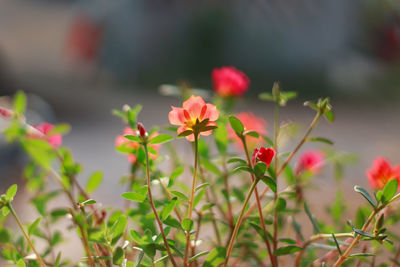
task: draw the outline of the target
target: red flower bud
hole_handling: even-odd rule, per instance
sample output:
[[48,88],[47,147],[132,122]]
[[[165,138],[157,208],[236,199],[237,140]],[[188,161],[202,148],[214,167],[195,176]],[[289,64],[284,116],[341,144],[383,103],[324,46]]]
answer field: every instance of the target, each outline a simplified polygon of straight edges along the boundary
[[257,160],[264,162],[268,168],[272,160],[275,155],[275,150],[271,148],[266,148],[262,147],[259,149],[256,148],[253,153],[252,160],[253,165],[255,164]]
[[142,123],[138,122],[137,125],[137,129],[138,127],[139,134],[141,137],[145,137],[146,135],[146,130],[143,125]]

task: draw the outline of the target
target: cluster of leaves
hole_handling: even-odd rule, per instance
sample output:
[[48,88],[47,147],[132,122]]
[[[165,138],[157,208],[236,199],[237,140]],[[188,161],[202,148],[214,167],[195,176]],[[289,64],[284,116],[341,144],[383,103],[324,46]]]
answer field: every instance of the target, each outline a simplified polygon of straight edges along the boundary
[[[211,138],[198,140],[197,146],[198,154],[196,165],[191,165],[178,156],[175,145],[169,143],[174,137],[167,134],[151,135],[160,128],[152,128],[148,134],[126,135],[125,139],[138,143],[136,147],[124,145],[115,148],[118,152],[136,155],[131,165],[130,173],[121,180],[127,191],[120,196],[126,200],[124,208],[104,207],[98,204],[101,200],[91,196],[101,185],[103,177],[102,171],[95,171],[84,184],[79,177],[82,168],[67,148],[51,146],[46,140],[29,136],[30,125],[26,123],[24,116],[26,100],[22,93],[18,93],[14,101],[13,117],[5,134],[9,141],[19,142],[31,159],[24,172],[31,198],[30,202],[38,214],[37,218],[22,225],[12,205],[18,187],[12,186],[0,199],[0,236],[1,258],[19,267],[26,266],[156,266],[184,265],[191,266],[226,266],[230,256],[240,266],[285,266],[290,260],[297,266],[306,266],[315,263],[326,264],[336,262],[335,266],[352,264],[356,261],[375,262],[377,253],[384,249],[394,254],[390,259],[393,263],[399,265],[400,252],[394,244],[400,237],[386,228],[399,222],[400,218],[396,208],[390,205],[399,198],[397,180],[391,181],[373,197],[364,189],[358,186],[353,188],[367,200],[357,211],[354,221],[346,223],[344,196],[339,190],[335,200],[327,209],[332,218],[331,224],[318,219],[312,214],[306,192],[316,173],[304,171],[296,171],[293,159],[302,147],[309,142],[318,142],[329,146],[334,143],[326,138],[310,136],[322,116],[333,123],[334,119],[329,99],[321,99],[316,102],[305,103],[316,112],[314,120],[291,151],[281,145],[281,138],[289,127],[281,126],[278,110],[297,95],[293,92],[283,92],[277,82],[270,93],[260,94],[260,100],[271,101],[275,106],[274,137],[263,136],[259,133],[245,128],[244,123],[230,113],[235,99],[216,98],[215,102],[220,109],[221,115],[217,122],[218,128],[206,129],[215,131]],[[252,162],[246,143],[247,138],[260,138],[265,141],[260,145],[269,146],[280,152],[270,166],[262,161]],[[78,262],[64,258],[62,245],[68,232],[74,232],[81,239],[83,256]],[[130,127],[136,131],[141,105],[133,108],[126,106],[121,110],[113,111]],[[340,177],[345,163],[349,159],[332,148],[326,149],[326,163],[332,162],[336,177]],[[243,143],[244,151],[230,149],[231,140],[228,136],[228,125]],[[194,186],[192,202],[184,177],[191,174],[197,175],[198,181]],[[5,221],[12,216],[18,223],[20,230],[8,228]],[[59,125],[52,130],[52,134],[65,134],[68,130],[67,125]],[[162,154],[150,159],[148,153],[158,155],[152,145],[163,144]],[[314,234],[306,239],[304,228],[312,227]],[[68,226],[62,232],[54,226],[61,221]],[[351,251],[362,240],[364,245],[356,254]],[[38,252],[34,247],[39,240],[45,243]],[[170,164],[170,168],[158,168],[163,160]],[[189,206],[193,209],[195,216],[187,216]],[[303,213],[311,222],[300,221]],[[176,131],[175,127],[167,127],[165,131]],[[250,202],[254,191],[257,201]],[[231,256],[229,249],[228,243],[234,247]],[[182,261],[187,256],[187,262]]]

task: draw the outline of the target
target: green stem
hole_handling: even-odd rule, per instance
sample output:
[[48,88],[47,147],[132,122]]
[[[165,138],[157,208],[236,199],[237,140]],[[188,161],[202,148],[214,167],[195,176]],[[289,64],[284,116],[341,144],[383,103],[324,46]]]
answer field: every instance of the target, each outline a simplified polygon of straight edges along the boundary
[[[194,144],[195,148],[194,155],[194,167],[192,183],[190,199],[189,206],[188,215],[188,219],[192,219],[193,202],[194,202],[195,187],[197,171],[198,155],[198,139],[199,135],[198,133],[194,133]],[[190,242],[190,232],[186,232],[186,242],[184,258],[184,266],[188,267],[189,265],[188,261]]]
[[[274,159],[274,163],[275,171],[278,170],[278,163],[279,165],[278,158],[279,160],[278,151],[278,147],[279,125],[279,104],[276,100],[275,102],[274,109],[274,148],[276,155]],[[277,249],[278,239],[278,213],[276,208],[276,204],[278,197],[278,195],[276,191],[274,194],[274,201],[273,208],[274,206],[273,219],[273,236],[272,241],[273,245],[273,249],[274,253]],[[273,256],[273,257],[277,267],[278,265],[278,261],[276,256]],[[278,181],[275,182],[278,184]],[[278,177],[278,175],[275,176]]]
[[250,188],[245,200],[238,219],[237,221],[233,232],[229,243],[224,264],[222,265],[225,267],[227,267],[230,256],[231,253],[233,248],[234,242],[238,233],[240,227],[242,222],[244,213],[247,205],[253,192],[254,191],[259,180],[260,179],[255,179]]
[[146,168],[147,182],[148,192],[149,202],[151,206],[152,210],[154,214],[160,230],[164,243],[168,255],[174,267],[178,267],[173,256],[170,250],[170,248],[164,231],[162,223],[159,217],[153,201],[151,190],[150,173],[149,159],[147,145],[148,144],[144,143],[145,154],[146,158]]
[[26,240],[33,251],[34,252],[41,267],[46,267],[46,265],[40,255],[35,248],[31,240],[25,231],[21,222],[12,205],[9,201],[7,204],[7,206],[11,212],[17,223]]
[[[264,219],[263,214],[257,187],[253,190],[255,191],[256,202],[258,210],[260,222],[262,228],[264,232],[266,237],[265,241],[267,248],[270,261],[273,267],[277,266],[277,263],[275,258],[273,255],[269,241]],[[245,136],[242,136],[241,139],[245,152],[247,160],[247,163],[250,168],[252,168],[252,164],[251,160],[246,141]],[[254,174],[251,174],[251,179],[253,183],[255,180]]]

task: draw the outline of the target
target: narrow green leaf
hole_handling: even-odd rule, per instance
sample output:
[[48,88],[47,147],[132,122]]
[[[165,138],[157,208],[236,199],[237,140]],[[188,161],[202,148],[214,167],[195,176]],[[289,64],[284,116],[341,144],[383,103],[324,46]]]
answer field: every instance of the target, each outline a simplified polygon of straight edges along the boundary
[[254,137],[255,138],[259,138],[259,134],[255,131],[245,131],[243,134],[243,135],[248,136]]
[[355,253],[350,255],[349,254],[348,258],[357,258],[370,257],[374,257],[375,255],[376,254],[368,253]]
[[229,119],[230,124],[235,133],[240,137],[243,133],[244,129],[244,127],[241,121],[235,117],[234,116],[230,116]]
[[390,201],[395,195],[397,191],[398,187],[398,183],[397,179],[393,179],[386,183],[386,184],[383,189],[382,195],[381,199],[383,203],[386,203]]
[[154,137],[147,142],[150,144],[159,144],[167,142],[173,139],[173,136],[165,134],[162,134],[158,135]]
[[28,228],[28,234],[29,236],[32,235],[38,226],[42,218],[40,217],[36,219]]
[[223,154],[226,153],[228,144],[228,136],[226,127],[223,127],[227,125],[220,125],[215,131],[214,136],[216,143],[218,151]]
[[263,181],[275,194],[277,191],[277,186],[275,181],[271,178],[267,176],[263,176],[261,179],[262,183]]
[[335,233],[331,233],[336,246],[337,250],[340,255],[342,255],[342,252],[340,248],[340,245],[339,245],[337,240],[334,234]]
[[118,265],[122,264],[122,262],[124,258],[124,252],[122,248],[121,247],[117,247],[114,251],[113,256],[113,264]]
[[247,166],[247,161],[243,160],[245,159],[237,158],[232,158],[228,160],[227,163],[240,163]]
[[297,246],[291,245],[287,246],[286,246],[278,248],[273,254],[276,256],[286,255],[295,253],[301,250],[302,250],[302,248]]
[[257,162],[254,167],[254,173],[257,178],[259,178],[263,177],[267,168],[267,165],[263,162]]
[[17,267],[26,267],[26,265],[24,261],[22,260],[24,259],[19,259],[17,263]]
[[278,212],[285,210],[286,206],[286,200],[282,198],[278,198],[276,203],[276,207],[275,207]]
[[14,105],[14,112],[16,112],[18,114],[22,114],[25,112],[26,106],[26,96],[22,91],[18,91],[15,95],[14,100],[13,107]]
[[327,110],[324,115],[325,115],[325,117],[329,122],[333,123],[335,119],[335,118],[334,114],[332,110]]
[[203,267],[216,267],[220,265],[220,264],[224,262],[226,254],[226,248],[224,247],[215,247],[214,249],[210,251],[210,252],[206,258],[204,264],[203,262]]
[[96,203],[96,201],[92,199],[88,199],[80,203],[82,205],[91,205]]
[[88,180],[86,186],[86,190],[88,194],[90,194],[94,192],[99,186],[102,183],[103,179],[103,174],[101,171],[97,171],[93,173]]
[[125,192],[127,193],[123,193],[121,196],[126,199],[137,202],[142,202],[146,199],[147,195],[147,191],[146,194],[142,194],[134,192]]
[[139,143],[141,142],[141,138],[137,136],[133,135],[124,135],[125,138],[132,141],[139,142]]
[[210,183],[203,183],[199,185],[195,188],[195,192],[196,192],[201,189],[207,186],[210,186]]
[[174,197],[164,208],[161,213],[160,219],[162,220],[162,221],[166,219],[173,210],[177,201],[177,197]]
[[316,234],[320,233],[320,229],[317,221],[311,213],[308,207],[307,202],[304,202],[304,207],[305,211],[311,222],[313,226],[314,232],[314,234]]
[[193,132],[192,130],[187,130],[183,132],[178,135],[179,139],[181,137],[185,137],[190,135],[194,133]]
[[326,138],[318,137],[311,137],[307,139],[307,141],[312,142],[320,142],[325,143],[331,145],[335,144],[334,143],[334,142]]
[[355,191],[361,194],[374,208],[376,208],[376,204],[372,197],[371,196],[365,189],[360,186],[356,185],[355,187],[354,185],[354,191]]
[[174,195],[187,201],[189,201],[189,198],[184,194],[178,191],[176,191],[173,190],[169,192]]
[[260,100],[267,101],[274,101],[274,98],[272,94],[264,92],[264,93],[259,94],[259,96],[258,96]]

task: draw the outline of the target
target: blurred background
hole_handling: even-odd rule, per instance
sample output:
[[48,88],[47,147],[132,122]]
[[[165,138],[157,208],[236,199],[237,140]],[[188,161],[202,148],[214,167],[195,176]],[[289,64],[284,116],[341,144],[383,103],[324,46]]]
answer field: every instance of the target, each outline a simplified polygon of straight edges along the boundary
[[[175,84],[185,82],[199,88],[211,89],[211,72],[213,68],[228,65],[235,66],[249,76],[252,85],[246,96],[236,107],[237,112],[250,110],[266,119],[272,132],[272,104],[257,100],[258,93],[270,90],[274,81],[280,81],[284,91],[299,91],[300,98],[291,102],[282,115],[283,121],[297,121],[305,128],[315,114],[301,105],[304,100],[315,100],[323,96],[331,97],[337,121],[332,125],[324,121],[317,127],[314,136],[324,136],[334,140],[337,149],[361,155],[355,166],[346,169],[343,187],[348,197],[360,198],[351,190],[355,183],[368,187],[364,173],[375,157],[381,155],[389,159],[394,164],[400,163],[400,12],[400,2],[396,0],[266,0],[206,1],[84,0],[0,0],[0,95],[12,95],[17,89],[29,93],[30,121],[69,122],[72,126],[72,132],[64,138],[64,145],[71,147],[76,159],[84,165],[83,182],[94,170],[103,169],[106,180],[97,195],[105,204],[123,204],[119,194],[125,190],[117,185],[120,177],[130,171],[125,156],[114,151],[114,137],[121,133],[124,125],[110,113],[112,108],[121,108],[123,104],[145,106],[139,118],[147,126],[168,124],[167,113],[172,105],[179,105],[178,99],[158,95],[158,85],[165,83]],[[1,138],[0,161],[1,182],[4,187],[14,182],[24,161],[16,147],[7,145]],[[335,190],[325,186],[333,182],[331,170],[327,169],[316,182],[327,203],[334,198]],[[2,97],[2,101],[6,106],[7,99]],[[324,210],[323,206],[314,208]]]

